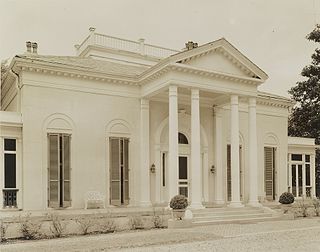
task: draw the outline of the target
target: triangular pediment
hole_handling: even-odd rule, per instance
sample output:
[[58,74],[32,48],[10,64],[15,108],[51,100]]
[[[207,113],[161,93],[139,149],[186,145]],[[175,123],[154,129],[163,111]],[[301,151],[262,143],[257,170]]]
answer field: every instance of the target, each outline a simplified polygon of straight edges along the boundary
[[242,64],[233,56],[220,46],[219,48],[196,55],[192,57],[187,58],[183,60],[179,61],[179,63],[188,65],[200,69],[229,74],[237,76],[248,77],[256,77],[255,73],[250,70]]
[[224,73],[238,76],[243,77],[255,78],[260,79],[264,81],[268,78],[267,74],[251,61],[224,38],[211,42],[201,46],[200,46],[191,50],[185,51],[175,55],[172,59],[174,59],[176,63],[184,64],[200,69]]

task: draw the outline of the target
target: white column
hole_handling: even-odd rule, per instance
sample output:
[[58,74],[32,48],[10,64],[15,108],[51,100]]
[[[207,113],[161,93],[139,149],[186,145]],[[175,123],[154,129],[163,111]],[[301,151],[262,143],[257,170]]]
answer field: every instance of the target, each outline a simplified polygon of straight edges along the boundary
[[222,116],[221,109],[215,108],[214,111],[214,120],[215,128],[214,137],[215,163],[214,161],[215,169],[214,192],[215,200],[214,198],[214,203],[219,204],[225,204],[225,198],[223,193],[226,181],[223,178],[223,155],[222,150],[226,148],[223,148],[222,139],[222,133],[223,129],[222,122]]
[[169,89],[169,147],[168,162],[168,183],[169,201],[174,196],[178,194],[178,183],[177,179],[178,169],[178,105],[177,90],[177,86],[170,86]]
[[141,152],[140,159],[140,201],[139,206],[151,206],[150,197],[150,174],[149,151],[149,100],[141,99],[140,116],[141,116],[140,121],[140,154]]
[[160,146],[161,145],[157,144],[155,146],[155,153],[154,151],[155,159],[155,164],[156,168],[155,177],[155,203],[160,203],[161,199],[161,173],[162,175],[161,166],[162,168],[161,161],[161,157]]
[[192,89],[191,92],[191,198],[191,208],[204,208],[201,201],[202,197],[202,185],[201,176],[202,168],[201,170],[200,139],[200,117],[199,94],[199,89]]
[[256,110],[256,98],[254,97],[250,97],[248,101],[248,122],[249,144],[249,196],[249,200],[248,205],[250,205],[256,207],[260,207],[261,205],[258,201],[258,185],[257,183],[258,179],[257,168],[258,170],[257,153],[257,133]]
[[239,111],[238,96],[236,95],[231,95],[231,181],[231,189],[232,187],[231,194],[231,201],[229,206],[232,207],[241,207],[243,206],[240,200],[240,185],[239,152]]

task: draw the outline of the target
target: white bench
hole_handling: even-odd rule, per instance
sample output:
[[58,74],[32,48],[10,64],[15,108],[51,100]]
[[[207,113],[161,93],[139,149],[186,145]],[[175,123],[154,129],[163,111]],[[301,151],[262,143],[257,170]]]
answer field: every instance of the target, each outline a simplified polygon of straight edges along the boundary
[[105,196],[101,193],[97,191],[87,191],[85,195],[85,209],[87,209],[88,205],[88,203],[101,204],[105,209]]

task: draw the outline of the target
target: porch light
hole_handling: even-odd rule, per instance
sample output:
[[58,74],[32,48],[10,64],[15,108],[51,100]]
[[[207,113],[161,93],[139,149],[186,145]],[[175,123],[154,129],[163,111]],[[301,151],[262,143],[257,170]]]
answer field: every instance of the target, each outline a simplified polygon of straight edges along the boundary
[[150,172],[153,173],[155,173],[155,164],[153,163],[150,168]]
[[215,167],[216,166],[212,165],[210,170],[212,174],[213,173],[214,175],[215,171]]

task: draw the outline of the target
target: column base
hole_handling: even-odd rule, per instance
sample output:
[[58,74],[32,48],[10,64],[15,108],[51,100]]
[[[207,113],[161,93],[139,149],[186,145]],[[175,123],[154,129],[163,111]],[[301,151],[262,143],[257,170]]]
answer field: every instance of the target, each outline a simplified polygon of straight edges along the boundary
[[145,201],[141,201],[143,202],[139,202],[138,206],[141,207],[151,207],[152,206],[151,202]]
[[253,207],[262,207],[264,206],[257,201],[249,201],[247,205]]
[[223,200],[214,200],[213,203],[217,205],[224,205],[227,203]]
[[204,209],[205,208],[202,204],[201,202],[194,202],[196,203],[191,203],[190,206],[191,209]]
[[233,201],[235,202],[230,202],[230,205],[229,203],[228,207],[233,208],[240,208],[245,206],[240,202],[241,201],[237,202]]

